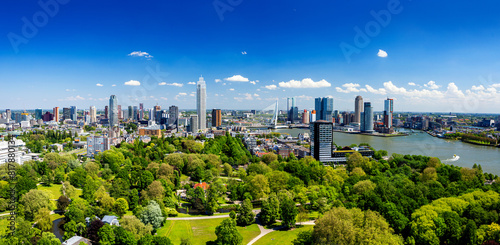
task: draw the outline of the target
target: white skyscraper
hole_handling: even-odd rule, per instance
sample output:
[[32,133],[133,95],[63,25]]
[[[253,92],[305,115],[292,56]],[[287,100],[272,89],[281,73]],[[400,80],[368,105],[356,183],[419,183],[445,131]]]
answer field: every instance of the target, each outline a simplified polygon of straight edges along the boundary
[[96,121],[96,110],[95,106],[91,106],[89,112],[90,117],[90,121],[91,123],[95,123]]
[[109,123],[111,127],[119,125],[118,124],[118,112],[117,99],[115,95],[111,95],[110,97],[109,104]]
[[206,84],[203,78],[204,77],[200,77],[198,82],[197,85],[197,106],[198,124],[198,128],[202,130],[206,128]]

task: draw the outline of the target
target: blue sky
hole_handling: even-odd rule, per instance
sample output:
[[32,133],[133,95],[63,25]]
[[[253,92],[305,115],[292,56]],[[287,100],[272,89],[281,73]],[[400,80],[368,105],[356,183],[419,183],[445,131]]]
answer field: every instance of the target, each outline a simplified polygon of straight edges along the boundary
[[[295,96],[300,110],[314,107],[313,97],[333,96],[337,110],[353,110],[355,95],[361,95],[378,110],[383,110],[383,98],[395,98],[395,111],[485,112],[498,113],[500,102],[500,23],[497,11],[500,5],[497,1],[467,2],[415,1],[280,1],[218,0],[200,1],[80,1],[62,0],[40,1],[49,4],[47,9],[35,1],[6,0],[0,12],[0,79],[1,85],[0,108],[22,109],[76,106],[86,108],[92,105],[103,108],[111,94],[116,94],[122,106],[144,104],[148,107],[158,104],[164,107],[177,104],[180,108],[195,108],[195,83],[202,74],[207,82],[207,108],[238,109],[263,109],[279,98],[281,108],[285,108],[287,97]],[[124,85],[129,81],[138,81],[139,86]],[[349,47],[353,53],[347,54],[344,47]]]

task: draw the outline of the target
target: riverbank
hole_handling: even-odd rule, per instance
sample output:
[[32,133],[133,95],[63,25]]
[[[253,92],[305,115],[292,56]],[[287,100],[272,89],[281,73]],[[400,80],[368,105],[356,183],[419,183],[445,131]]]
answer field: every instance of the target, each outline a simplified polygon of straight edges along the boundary
[[347,134],[351,134],[356,135],[354,134],[363,135],[381,137],[394,137],[403,136],[407,136],[410,134],[404,133],[392,134],[374,133],[364,133],[357,131],[351,131],[335,130],[334,128],[333,132],[335,132]]
[[443,136],[444,137],[440,137],[433,132],[431,131],[424,131],[428,134],[434,137],[447,140],[459,141],[465,143],[477,145],[481,146],[494,147],[500,147],[500,144],[496,145],[488,144],[480,142],[475,142],[471,140],[463,140],[455,138],[447,138]]

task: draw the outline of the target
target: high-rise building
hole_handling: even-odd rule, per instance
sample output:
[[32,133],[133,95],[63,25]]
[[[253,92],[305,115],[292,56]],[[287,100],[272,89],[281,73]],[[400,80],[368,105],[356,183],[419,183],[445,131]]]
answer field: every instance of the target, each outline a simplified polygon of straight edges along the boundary
[[118,115],[117,115],[119,120],[123,119],[123,117],[121,105],[118,105],[117,108]]
[[117,99],[115,95],[111,95],[109,101],[109,123],[110,127],[117,126],[118,126],[119,122],[118,121],[118,108]]
[[74,121],[77,121],[77,107],[75,106],[71,106],[70,109],[71,118],[70,119]]
[[48,111],[45,111],[47,112],[43,115],[42,116],[42,120],[45,122],[52,121],[53,119],[53,114]]
[[54,115],[53,119],[55,122],[59,122],[59,107],[54,107],[53,110],[53,115]]
[[393,99],[391,99],[387,98],[384,102],[384,116],[383,121],[384,119],[384,125],[386,128],[390,128],[392,127],[393,109]]
[[302,116],[302,123],[304,124],[308,124],[309,122],[309,113],[305,108]]
[[372,132],[374,131],[373,118],[373,107],[371,107],[371,103],[369,102],[364,102],[364,112],[361,113],[361,119],[360,131],[365,132]]
[[127,109],[128,117],[131,121],[133,118],[133,107],[132,106],[128,106],[128,111]]
[[202,130],[206,128],[206,84],[203,78],[204,77],[200,77],[198,82],[197,85],[197,105],[198,125],[199,129],[203,129]]
[[222,118],[221,109],[213,109],[212,112],[212,127],[218,127],[222,125]]
[[39,109],[35,109],[35,118],[36,120],[41,119],[42,119],[43,113],[42,109],[38,108]]
[[333,150],[333,123],[323,120],[319,120],[310,124],[311,150],[311,156],[317,160],[324,163],[329,162],[333,162],[332,152]]
[[193,133],[197,132],[199,128],[198,127],[198,122],[199,120],[197,115],[191,115],[190,120],[190,132],[194,132]]
[[63,120],[66,120],[71,119],[71,109],[69,108],[63,108]]
[[133,106],[133,120],[138,120],[138,114],[139,116],[138,112],[138,108],[137,106]]
[[97,122],[97,114],[95,106],[91,106],[89,110],[90,122],[90,123],[94,123]]
[[155,107],[154,105],[154,116],[156,123],[160,124],[161,118],[162,117],[161,114],[162,113],[161,110],[161,106],[156,105]]
[[177,106],[172,105],[172,106],[169,107],[169,111],[168,122],[169,126],[172,127],[175,125],[176,128],[178,128],[179,114],[179,110]]
[[316,119],[317,120],[324,120],[330,122],[332,121],[333,103],[333,98],[325,97],[323,98],[316,98],[315,101]]
[[10,109],[6,109],[6,117],[9,119],[13,119],[12,116],[11,110]]
[[145,104],[141,103],[139,105],[139,120],[143,120],[144,118],[144,105]]
[[363,100],[362,96],[357,96],[355,99],[355,117],[354,122],[359,123],[361,122],[361,113],[364,112],[363,101]]
[[109,109],[107,105],[105,107],[105,119],[109,119]]
[[310,121],[311,123],[316,121],[316,115],[317,117],[316,112],[316,110],[312,110],[311,112],[311,116]]

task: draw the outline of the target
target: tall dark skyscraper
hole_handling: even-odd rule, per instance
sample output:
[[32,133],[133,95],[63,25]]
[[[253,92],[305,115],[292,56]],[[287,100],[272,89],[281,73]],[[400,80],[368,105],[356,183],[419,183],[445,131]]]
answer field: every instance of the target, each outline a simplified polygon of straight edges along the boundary
[[390,128],[392,127],[393,109],[393,99],[391,99],[387,98],[384,102],[384,125],[386,128]]
[[177,106],[172,105],[172,106],[169,107],[169,116],[168,123],[170,127],[173,127],[175,125],[176,128],[178,128],[179,110]]
[[213,109],[212,112],[212,127],[217,127],[221,126],[222,122],[222,117],[221,110],[219,109]]
[[333,98],[323,97],[325,98],[316,98],[315,100],[316,120],[326,120],[324,121],[332,122],[333,104]]
[[70,109],[70,114],[71,120],[76,121],[77,121],[77,107],[75,106],[71,106]]
[[140,103],[139,106],[139,120],[143,120],[144,118],[144,107],[143,103]]
[[360,131],[365,132],[373,132],[374,127],[373,122],[373,107],[371,107],[371,103],[369,102],[364,102],[364,112],[361,113],[361,119],[362,119],[360,127]]
[[63,108],[63,120],[71,119],[71,109],[69,108]]
[[327,162],[333,162],[332,152],[333,148],[333,122],[328,122],[324,120],[319,120],[310,124],[311,140],[311,155],[317,160],[324,163]]

